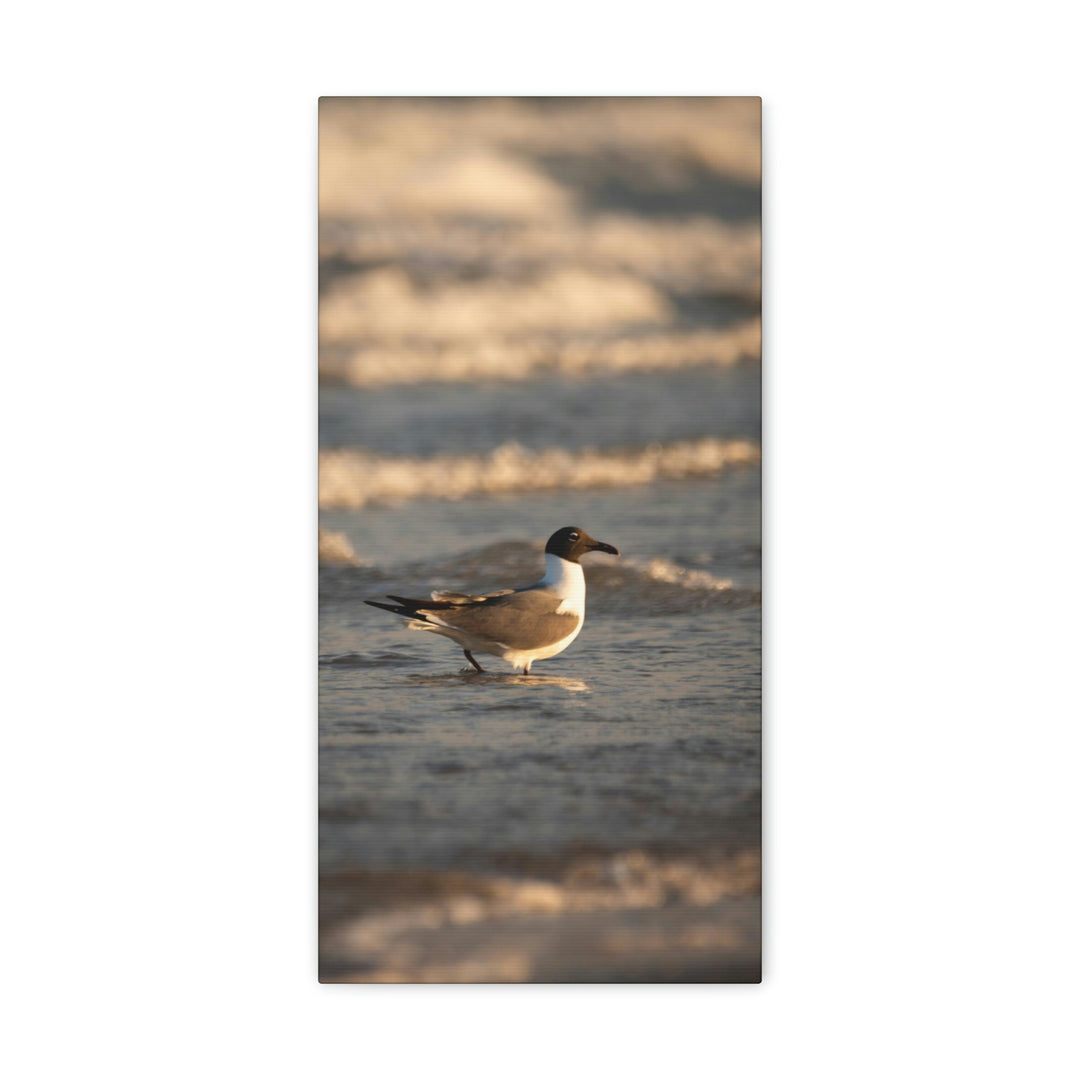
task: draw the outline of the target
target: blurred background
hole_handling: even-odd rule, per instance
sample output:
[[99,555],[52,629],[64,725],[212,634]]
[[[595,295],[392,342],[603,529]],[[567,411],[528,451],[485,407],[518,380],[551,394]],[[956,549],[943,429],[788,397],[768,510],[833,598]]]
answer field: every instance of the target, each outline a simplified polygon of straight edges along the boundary
[[[321,978],[325,981],[755,981],[760,967],[760,103],[758,99],[321,99],[319,169],[320,857]],[[621,549],[621,560],[587,559],[588,617],[575,645],[522,679],[491,657],[490,676],[462,675],[462,653],[448,640],[404,631],[402,622],[361,603],[389,591],[421,597],[435,587],[469,591],[528,584],[540,577],[545,537],[572,523]]]

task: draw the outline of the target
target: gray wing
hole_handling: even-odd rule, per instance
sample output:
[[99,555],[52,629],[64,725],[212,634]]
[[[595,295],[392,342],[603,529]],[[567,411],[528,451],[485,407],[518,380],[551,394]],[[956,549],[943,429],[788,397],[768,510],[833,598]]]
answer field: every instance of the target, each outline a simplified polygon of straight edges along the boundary
[[[478,603],[496,597],[511,594],[516,590],[510,589],[505,589],[483,594],[465,594],[448,591],[432,591],[431,599],[438,602],[447,602],[453,604],[467,604]],[[416,602],[422,604],[423,600]]]
[[560,641],[576,629],[580,618],[573,614],[555,614],[562,599],[545,590],[528,589],[458,606],[444,607],[430,611],[431,615],[469,634],[499,643],[512,649],[525,651],[544,647]]

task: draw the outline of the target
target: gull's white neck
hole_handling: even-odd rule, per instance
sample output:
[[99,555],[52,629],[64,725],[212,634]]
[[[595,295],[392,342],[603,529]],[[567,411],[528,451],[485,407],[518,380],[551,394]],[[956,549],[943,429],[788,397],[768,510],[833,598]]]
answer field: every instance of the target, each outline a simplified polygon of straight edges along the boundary
[[545,553],[546,573],[539,586],[547,588],[564,600],[566,609],[583,613],[585,597],[585,580],[582,567],[579,563],[569,561],[551,553]]

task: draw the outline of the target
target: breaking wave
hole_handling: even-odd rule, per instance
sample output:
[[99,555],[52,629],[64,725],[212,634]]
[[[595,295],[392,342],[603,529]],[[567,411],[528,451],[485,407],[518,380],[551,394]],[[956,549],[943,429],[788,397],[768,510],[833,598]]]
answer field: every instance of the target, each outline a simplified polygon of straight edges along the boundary
[[673,309],[658,290],[639,278],[618,272],[599,273],[571,267],[553,269],[535,281],[519,282],[497,278],[479,281],[450,280],[421,289],[407,272],[397,267],[385,267],[341,280],[319,304],[319,337],[321,346],[353,341],[390,341],[469,342],[472,346],[488,339],[518,334],[584,332],[624,326],[668,324],[673,319]]
[[422,498],[459,499],[476,495],[504,495],[542,490],[606,488],[639,485],[660,481],[715,476],[731,466],[760,464],[760,446],[746,439],[723,440],[710,437],[629,449],[605,449],[588,447],[571,452],[553,448],[533,452],[513,442],[503,444],[487,455],[442,455],[429,458],[385,457],[360,449],[326,450],[319,454],[319,505],[321,509],[357,509],[373,503],[399,502]]
[[[760,183],[760,102],[755,98],[576,98],[554,103],[503,98],[437,101],[325,97],[320,103],[319,174],[319,210],[321,220],[378,221],[396,217],[449,220],[478,216],[495,221],[559,221],[579,211],[590,194],[614,176],[640,190],[673,195],[707,177],[758,187]],[[584,161],[587,169],[566,167]]]
[[760,299],[761,239],[757,224],[729,224],[709,216],[653,220],[622,213],[606,213],[559,223],[546,222],[483,227],[458,221],[442,222],[414,218],[407,220],[382,219],[360,223],[324,222],[320,224],[319,257],[345,269],[397,262],[422,281],[433,276],[433,267],[466,266],[473,275],[512,276],[516,279],[569,264],[592,273],[631,273],[674,293],[686,295],[695,293]]
[[652,581],[679,586],[688,589],[702,589],[708,591],[725,591],[733,588],[733,580],[729,578],[719,578],[702,570],[695,570],[681,567],[669,559],[657,557],[643,563],[637,563],[629,559],[623,565],[639,575]]
[[330,531],[320,526],[318,532],[318,558],[320,566],[359,566],[366,565],[364,561],[358,558],[349,540],[343,533]]
[[[716,959],[753,968],[756,957],[761,868],[758,853],[746,851],[710,865],[694,859],[662,858],[635,849],[609,857],[577,859],[557,880],[452,873],[394,872],[352,876],[351,889],[367,897],[373,908],[348,918],[333,919],[333,883],[323,882],[324,957],[333,957],[340,975],[364,982],[521,981],[543,977],[553,941],[570,930],[600,956],[614,960],[625,951],[665,953],[683,948],[713,954]],[[643,939],[635,930],[644,916],[653,931]],[[513,927],[513,949],[501,940],[500,929]],[[659,921],[648,915],[664,913]]]
[[726,328],[675,331],[609,338],[576,338],[567,342],[541,336],[525,339],[427,343],[381,342],[368,345],[324,349],[320,356],[320,376],[364,388],[430,382],[463,382],[485,380],[517,381],[555,375],[582,377],[679,370],[696,367],[731,367],[760,360],[762,341],[761,319],[756,317]]

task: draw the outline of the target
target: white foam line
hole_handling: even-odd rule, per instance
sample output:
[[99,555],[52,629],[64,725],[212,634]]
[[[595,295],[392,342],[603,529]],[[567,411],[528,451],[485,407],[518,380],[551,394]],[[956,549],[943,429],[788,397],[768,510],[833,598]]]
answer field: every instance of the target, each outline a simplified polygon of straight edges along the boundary
[[640,372],[654,372],[706,367],[730,368],[742,363],[758,362],[761,354],[761,319],[753,318],[723,330],[703,330],[617,337],[600,340],[580,339],[561,343],[544,336],[476,341],[430,343],[424,346],[385,340],[322,350],[319,375],[365,388],[392,385],[412,385],[425,382],[520,381],[554,375],[569,377],[598,377]]
[[659,480],[714,476],[730,466],[760,464],[760,446],[751,440],[703,438],[626,450],[609,450],[588,447],[571,451],[555,448],[533,452],[513,442],[503,444],[487,455],[444,455],[426,459],[410,457],[386,458],[362,450],[321,451],[319,458],[319,508],[359,508],[374,502],[399,502],[422,498],[459,499],[480,494],[506,494],[564,489],[570,490],[641,485]]

